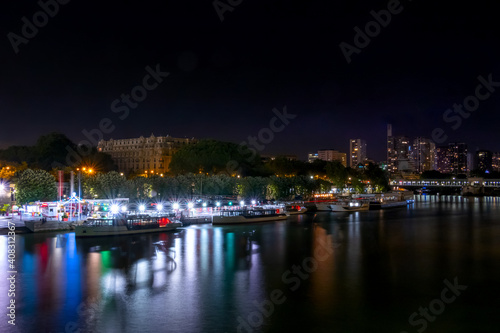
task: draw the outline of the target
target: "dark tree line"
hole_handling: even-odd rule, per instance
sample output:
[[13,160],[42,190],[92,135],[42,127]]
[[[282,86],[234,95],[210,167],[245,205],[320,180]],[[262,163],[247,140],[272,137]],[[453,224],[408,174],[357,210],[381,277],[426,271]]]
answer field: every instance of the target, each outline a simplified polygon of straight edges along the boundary
[[[69,151],[77,151],[77,145],[74,143],[63,134],[55,132],[41,136],[33,146],[11,146],[0,151],[0,160],[21,164],[25,161],[30,168],[44,169],[43,170],[49,171],[56,167],[65,166],[70,167],[74,165],[68,164],[68,155]],[[93,147],[91,153],[86,156],[81,163],[96,165],[100,171],[107,172],[117,169],[109,155],[99,152]]]

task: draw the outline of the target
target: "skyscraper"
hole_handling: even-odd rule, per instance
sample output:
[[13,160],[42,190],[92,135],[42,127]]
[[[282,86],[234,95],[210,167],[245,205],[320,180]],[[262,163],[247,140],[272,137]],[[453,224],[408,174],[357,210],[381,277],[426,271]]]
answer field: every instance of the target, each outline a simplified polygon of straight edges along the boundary
[[485,150],[478,150],[475,155],[476,159],[476,163],[475,168],[480,171],[483,172],[488,172],[488,173],[493,171],[492,166],[493,159],[493,155],[491,151]]
[[492,167],[493,171],[500,172],[500,153],[496,152],[492,154]]
[[465,174],[469,171],[468,164],[468,160],[467,145],[464,143],[450,143],[446,146],[441,146],[436,149],[437,153],[437,170],[443,173],[461,174]]
[[388,123],[387,128],[387,171],[392,172],[396,171],[396,163],[397,157],[394,145],[394,138],[392,135],[392,125]]
[[411,158],[413,159],[415,170],[420,173],[436,169],[436,148],[434,142],[427,138],[417,137],[413,142],[413,149],[411,153]]
[[351,139],[350,142],[350,166],[351,168],[355,168],[359,163],[364,164],[365,160],[367,159],[366,152],[367,145],[365,140],[359,139]]

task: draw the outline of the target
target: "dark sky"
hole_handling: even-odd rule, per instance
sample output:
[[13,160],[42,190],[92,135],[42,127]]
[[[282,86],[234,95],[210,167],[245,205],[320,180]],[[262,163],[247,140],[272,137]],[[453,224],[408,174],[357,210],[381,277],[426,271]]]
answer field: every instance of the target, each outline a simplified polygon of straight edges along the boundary
[[[369,158],[384,160],[386,124],[392,122],[395,134],[430,137],[434,128],[442,127],[451,140],[467,141],[472,147],[500,151],[499,130],[500,88],[489,96],[455,131],[443,119],[443,112],[475,93],[479,74],[500,82],[498,13],[492,1],[481,3],[455,1],[441,4],[428,0],[401,1],[402,10],[357,54],[353,54],[349,65],[339,47],[341,41],[354,45],[355,26],[363,29],[373,18],[369,12],[386,9],[390,1],[328,1],[244,0],[220,20],[211,0],[197,1],[153,1],[125,0],[89,1],[73,0],[59,7],[59,12],[15,53],[8,36],[10,31],[22,37],[23,16],[33,23],[33,15],[41,10],[37,1],[18,1],[3,4],[0,19],[2,38],[0,45],[0,148],[12,144],[33,144],[38,136],[54,130],[61,131],[76,142],[84,138],[82,131],[96,129],[103,118],[111,119],[115,128],[105,139],[169,134],[180,137],[212,138],[240,142],[269,126],[273,108],[281,110],[286,104],[288,112],[298,116],[266,146],[264,153],[290,153],[301,157],[320,148],[334,148],[347,152],[349,138],[367,139]],[[142,83],[146,66],[157,67],[171,74],[122,120],[111,109],[111,103]]]

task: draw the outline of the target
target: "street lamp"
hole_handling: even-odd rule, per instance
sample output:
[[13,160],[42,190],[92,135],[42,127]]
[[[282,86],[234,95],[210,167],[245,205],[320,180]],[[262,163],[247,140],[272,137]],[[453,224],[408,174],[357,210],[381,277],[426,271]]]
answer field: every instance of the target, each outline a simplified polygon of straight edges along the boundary
[[173,207],[174,210],[178,210],[179,208],[179,204],[177,203],[173,203],[172,207]]
[[216,206],[219,207],[220,207],[220,202],[216,202]]
[[257,201],[253,200],[251,201],[252,205],[255,205],[257,203],[255,202]]
[[157,209],[160,213],[162,211],[164,207],[163,208],[163,204],[159,204],[157,205]]
[[145,210],[145,205],[141,204],[139,207],[139,210],[142,214]]
[[192,207],[194,206],[192,202],[189,202],[188,204],[188,208],[190,209],[194,208]]
[[241,201],[240,202],[240,206],[244,206],[245,202],[243,200]]

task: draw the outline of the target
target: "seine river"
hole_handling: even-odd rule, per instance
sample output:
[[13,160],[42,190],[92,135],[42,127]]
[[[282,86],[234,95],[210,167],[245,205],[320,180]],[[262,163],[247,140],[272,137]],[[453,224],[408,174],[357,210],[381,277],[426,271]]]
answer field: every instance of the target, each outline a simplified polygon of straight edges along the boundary
[[[457,196],[416,196],[416,202],[408,208],[350,213],[313,213],[292,217],[283,222],[236,226],[191,226],[174,232],[140,236],[124,236],[105,239],[75,239],[74,233],[16,235],[16,259],[15,298],[9,297],[7,250],[7,236],[0,236],[0,286],[0,332],[328,332],[454,332],[500,332],[500,198],[464,198]],[[15,326],[9,325],[8,308],[11,299],[15,299]]]

